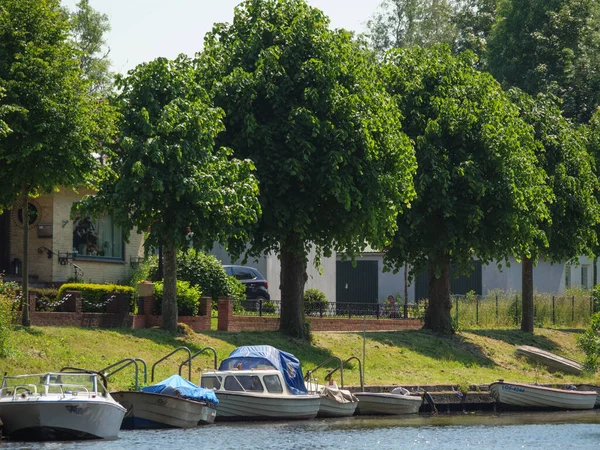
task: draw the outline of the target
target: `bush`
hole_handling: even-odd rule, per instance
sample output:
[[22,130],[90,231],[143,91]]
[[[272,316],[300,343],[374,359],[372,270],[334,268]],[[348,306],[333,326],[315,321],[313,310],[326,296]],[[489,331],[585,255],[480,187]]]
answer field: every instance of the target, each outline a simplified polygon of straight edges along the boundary
[[[202,295],[201,289],[197,286],[192,286],[190,282],[187,281],[177,280],[177,298],[178,314],[182,316],[198,316],[199,300]],[[156,311],[153,313],[159,315],[162,313],[162,303],[164,292],[164,282],[155,282],[154,295],[156,299]]]
[[144,281],[151,280],[155,280],[158,269],[158,257],[155,255],[150,255],[145,258],[130,274],[128,284],[134,288],[139,282]]
[[36,311],[52,311],[57,303],[58,295],[59,290],[54,288],[30,288],[29,293],[30,295],[34,294],[36,297]]
[[313,314],[319,314],[322,308],[323,311],[327,311],[328,302],[326,297],[324,293],[317,289],[312,288],[308,289],[304,292],[304,306],[306,314],[310,315]]
[[17,283],[11,282],[4,282],[1,275],[0,278],[0,357],[6,357],[9,353],[9,347],[8,342],[10,335],[10,331],[13,329],[17,319],[17,312],[20,299],[17,293],[18,293],[19,287]]
[[130,296],[129,307],[130,312],[135,312],[136,304],[136,291],[133,287],[111,284],[97,284],[75,283],[62,284],[58,291],[57,301],[61,301],[64,297],[67,290],[80,291],[83,303],[82,308],[82,312],[105,312],[107,300],[111,294],[116,293],[128,294]]

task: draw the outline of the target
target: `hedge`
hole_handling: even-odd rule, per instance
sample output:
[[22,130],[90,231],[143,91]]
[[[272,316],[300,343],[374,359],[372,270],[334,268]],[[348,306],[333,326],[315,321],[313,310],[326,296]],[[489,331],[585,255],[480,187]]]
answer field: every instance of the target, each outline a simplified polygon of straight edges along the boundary
[[59,290],[57,300],[59,301],[64,298],[66,291],[80,291],[82,298],[82,312],[103,312],[106,308],[106,302],[110,295],[115,293],[122,294],[128,294],[130,298],[129,303],[129,311],[134,314],[136,307],[136,289],[132,287],[112,284],[96,284],[74,283],[68,283],[62,285]]

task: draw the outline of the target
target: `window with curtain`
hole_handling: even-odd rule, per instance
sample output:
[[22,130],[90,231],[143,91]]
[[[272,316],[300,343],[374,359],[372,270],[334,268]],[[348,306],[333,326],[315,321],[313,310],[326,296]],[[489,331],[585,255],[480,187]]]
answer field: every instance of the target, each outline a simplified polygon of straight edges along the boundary
[[75,220],[73,226],[73,252],[78,256],[106,258],[123,259],[124,251],[124,242],[121,228],[115,225],[110,216],[104,216],[97,219],[92,219],[89,217],[80,217]]

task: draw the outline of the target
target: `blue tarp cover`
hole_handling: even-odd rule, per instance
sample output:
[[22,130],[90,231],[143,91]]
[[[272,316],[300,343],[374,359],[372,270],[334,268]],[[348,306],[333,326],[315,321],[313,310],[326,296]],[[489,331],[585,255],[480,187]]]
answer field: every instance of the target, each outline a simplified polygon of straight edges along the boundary
[[142,392],[155,393],[159,393],[176,396],[191,400],[209,402],[218,405],[218,400],[213,390],[210,390],[202,388],[185,379],[178,375],[174,375],[154,385],[145,387],[141,389]]
[[306,395],[308,392],[304,383],[303,375],[301,365],[298,359],[293,355],[268,345],[261,345],[259,346],[243,346],[236,349],[230,354],[228,358],[222,361],[219,370],[234,370],[240,362],[243,370],[261,367],[269,366],[281,371],[289,391],[293,395]]

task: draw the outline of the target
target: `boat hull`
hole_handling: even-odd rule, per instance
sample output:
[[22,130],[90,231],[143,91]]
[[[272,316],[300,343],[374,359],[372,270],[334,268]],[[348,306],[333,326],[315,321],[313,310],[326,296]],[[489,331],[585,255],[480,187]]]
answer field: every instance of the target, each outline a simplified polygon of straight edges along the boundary
[[518,356],[523,356],[533,361],[547,366],[550,371],[559,371],[568,374],[581,375],[583,370],[583,365],[577,361],[531,346],[518,346],[515,352]]
[[123,420],[122,429],[187,428],[191,428],[201,424],[209,424],[214,422],[216,415],[216,408],[208,403],[195,401],[161,394],[132,391],[122,391],[111,393],[112,397],[127,409],[127,414]]
[[246,392],[217,391],[216,394],[219,401],[216,420],[297,420],[312,419],[316,417],[319,410],[320,402],[320,397],[317,395],[288,395],[284,396],[272,395],[264,395]]
[[413,414],[418,413],[422,402],[421,397],[406,395],[402,395],[390,393],[378,393],[363,392],[354,394],[359,400],[357,408],[357,414],[362,415],[390,415]]
[[596,391],[582,391],[558,389],[517,383],[496,382],[491,384],[489,388],[492,396],[497,402],[503,405],[511,407],[534,409],[584,410],[594,408],[597,396]]
[[322,417],[326,418],[331,417],[347,417],[351,416],[355,414],[357,408],[358,402],[350,402],[342,403],[331,398],[321,397],[320,407],[318,411],[318,417]]
[[101,400],[87,399],[49,399],[41,397],[28,397],[19,400],[5,399],[0,400],[0,418],[3,423],[2,434],[12,439],[19,440],[54,440],[77,439],[116,439],[126,410],[116,403]]

